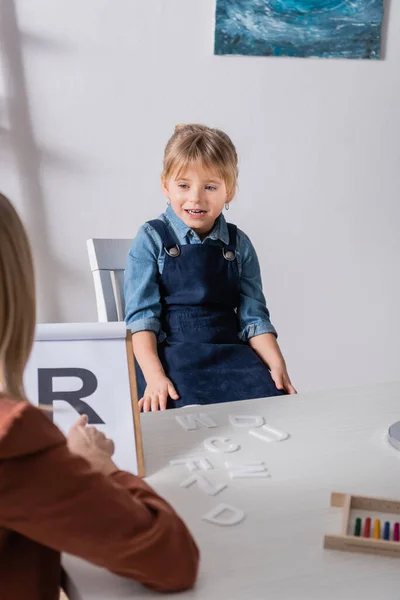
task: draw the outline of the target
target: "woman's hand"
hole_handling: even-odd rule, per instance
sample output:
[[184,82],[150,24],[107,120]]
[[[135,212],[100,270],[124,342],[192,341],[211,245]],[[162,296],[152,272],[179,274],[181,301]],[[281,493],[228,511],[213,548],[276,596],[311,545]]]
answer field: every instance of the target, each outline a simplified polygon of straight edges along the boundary
[[70,451],[86,459],[96,471],[100,471],[108,475],[118,469],[111,459],[114,453],[115,448],[112,440],[108,438],[94,426],[87,426],[88,422],[88,417],[83,414],[71,428],[67,437],[67,444]]
[[139,408],[145,412],[161,410],[166,410],[168,397],[170,397],[174,400],[180,399],[175,388],[170,379],[167,378],[165,374],[160,374],[153,377],[147,381],[147,385],[143,396],[139,401]]

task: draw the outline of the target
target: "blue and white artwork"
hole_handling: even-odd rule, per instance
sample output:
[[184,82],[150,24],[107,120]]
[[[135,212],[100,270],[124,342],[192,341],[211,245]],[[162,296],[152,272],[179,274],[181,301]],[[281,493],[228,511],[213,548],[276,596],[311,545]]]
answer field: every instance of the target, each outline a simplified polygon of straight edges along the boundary
[[217,0],[215,43],[215,54],[219,55],[234,54],[260,56],[279,56],[366,59],[379,59],[381,55],[381,34],[383,14],[383,0]]

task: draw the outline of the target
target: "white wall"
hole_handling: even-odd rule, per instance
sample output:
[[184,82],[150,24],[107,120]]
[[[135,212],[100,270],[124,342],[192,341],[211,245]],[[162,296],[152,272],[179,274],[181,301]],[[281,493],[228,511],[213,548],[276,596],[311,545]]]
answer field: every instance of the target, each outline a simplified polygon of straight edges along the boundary
[[228,57],[213,57],[214,0],[0,0],[1,29],[0,132],[1,189],[12,197],[24,217],[32,238],[39,272],[39,321],[88,321],[96,319],[94,295],[84,241],[90,237],[132,237],[141,223],[158,215],[165,208],[158,184],[163,148],[176,122],[202,122],[225,129],[237,144],[241,165],[240,192],[228,216],[251,236],[259,252],[267,298],[294,381],[300,391],[399,379],[400,239],[399,231],[400,205],[398,197],[400,165],[400,3],[391,2],[388,24],[386,60],[379,62]]

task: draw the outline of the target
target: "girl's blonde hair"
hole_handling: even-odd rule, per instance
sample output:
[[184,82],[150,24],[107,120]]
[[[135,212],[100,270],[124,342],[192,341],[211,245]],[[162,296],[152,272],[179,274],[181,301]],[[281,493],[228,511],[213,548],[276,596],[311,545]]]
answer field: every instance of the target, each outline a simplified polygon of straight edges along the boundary
[[165,150],[162,177],[164,182],[174,175],[178,176],[186,167],[195,162],[200,161],[205,168],[215,170],[225,182],[228,196],[232,198],[236,190],[238,174],[238,159],[235,147],[228,135],[218,129],[214,129],[198,124],[184,124],[176,126],[174,133],[168,142]]
[[29,242],[25,229],[17,213],[9,200],[0,193],[0,382],[3,386],[3,392],[16,399],[26,400],[23,383],[23,373],[31,351],[34,337],[36,308],[35,303],[35,291],[33,261]]

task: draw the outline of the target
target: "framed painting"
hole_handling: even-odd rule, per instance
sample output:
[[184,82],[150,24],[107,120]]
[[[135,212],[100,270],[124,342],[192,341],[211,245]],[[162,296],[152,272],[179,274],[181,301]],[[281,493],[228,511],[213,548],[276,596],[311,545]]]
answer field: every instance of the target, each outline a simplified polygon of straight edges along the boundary
[[364,59],[381,59],[381,34],[383,15],[383,0],[217,0],[215,42],[215,54],[220,55],[234,54],[243,55]]

